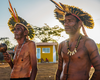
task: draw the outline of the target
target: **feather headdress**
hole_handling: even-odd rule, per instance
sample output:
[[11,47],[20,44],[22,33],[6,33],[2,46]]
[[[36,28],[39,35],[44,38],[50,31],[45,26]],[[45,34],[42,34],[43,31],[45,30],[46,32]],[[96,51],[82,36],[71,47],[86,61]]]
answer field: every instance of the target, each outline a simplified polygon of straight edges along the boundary
[[[66,5],[61,3],[59,4],[52,0],[49,1],[51,1],[55,4],[56,8],[54,11],[56,19],[57,18],[64,26],[64,19],[65,15],[69,13],[76,17],[83,22],[83,25],[90,29],[92,29],[94,26],[94,22],[91,15],[86,12],[82,11],[83,10],[78,8],[78,7]],[[82,28],[85,34],[84,28],[83,26]]]
[[26,22],[23,18],[19,17],[14,7],[14,11],[10,2],[10,0],[8,0],[10,8],[8,8],[10,13],[12,17],[8,20],[8,24],[9,28],[11,31],[12,33],[14,31],[14,27],[18,24],[22,25],[24,27],[28,30],[28,35],[31,40],[34,38],[35,34],[34,30],[30,24]]

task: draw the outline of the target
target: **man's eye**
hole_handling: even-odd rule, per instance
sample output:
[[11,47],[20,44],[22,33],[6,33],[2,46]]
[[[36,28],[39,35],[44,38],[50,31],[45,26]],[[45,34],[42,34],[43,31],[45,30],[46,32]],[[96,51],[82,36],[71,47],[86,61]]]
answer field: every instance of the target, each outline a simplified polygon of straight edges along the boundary
[[14,27],[13,31],[17,30],[15,29]]
[[17,28],[18,31],[22,29],[18,28]]
[[71,20],[67,20],[70,22],[71,22]]
[[17,30],[18,31],[22,29],[19,28],[15,28],[13,29],[14,31]]
[[73,20],[68,21],[71,22],[73,22]]
[[17,30],[20,30],[18,27]]

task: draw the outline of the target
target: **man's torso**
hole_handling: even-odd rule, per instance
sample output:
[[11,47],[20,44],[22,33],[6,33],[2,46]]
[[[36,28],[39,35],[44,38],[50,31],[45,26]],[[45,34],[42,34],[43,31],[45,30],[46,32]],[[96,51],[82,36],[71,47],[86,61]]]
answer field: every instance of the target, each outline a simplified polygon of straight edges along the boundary
[[[62,72],[60,78],[62,80],[66,80],[67,77],[67,80],[87,80],[89,77],[89,72],[91,64],[90,61],[88,53],[85,47],[85,40],[87,39],[84,39],[80,40],[80,41],[79,45],[77,49],[77,53],[73,54],[75,55],[69,56],[68,57],[67,51],[68,53],[67,48],[67,44],[65,40],[62,44],[63,46],[61,50],[61,55],[63,59],[63,67]],[[71,51],[73,51],[76,45],[73,45],[73,47],[71,47]]]
[[22,48],[19,54],[18,56],[18,54],[19,50],[14,56],[14,62],[13,60],[14,64],[11,74],[11,78],[25,78],[30,77],[31,66],[30,57],[29,47],[28,44],[30,41],[26,43],[25,43]]

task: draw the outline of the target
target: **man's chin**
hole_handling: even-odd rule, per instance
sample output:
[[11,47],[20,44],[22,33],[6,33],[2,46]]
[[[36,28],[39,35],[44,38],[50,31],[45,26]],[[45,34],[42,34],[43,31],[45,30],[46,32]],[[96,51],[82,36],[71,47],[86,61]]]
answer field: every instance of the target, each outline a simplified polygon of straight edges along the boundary
[[70,31],[66,31],[66,34],[70,34]]
[[70,35],[74,35],[76,33],[66,32],[66,34]]
[[18,37],[14,37],[14,39],[19,40],[19,38]]
[[69,31],[68,31],[65,33],[69,35],[73,35],[76,34]]

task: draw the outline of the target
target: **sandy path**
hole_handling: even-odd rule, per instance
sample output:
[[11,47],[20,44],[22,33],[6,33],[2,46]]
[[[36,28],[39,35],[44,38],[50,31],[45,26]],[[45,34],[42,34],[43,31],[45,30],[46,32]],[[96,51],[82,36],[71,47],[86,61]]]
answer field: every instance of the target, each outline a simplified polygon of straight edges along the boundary
[[[57,63],[41,63],[43,64],[38,64],[38,71],[36,80],[54,80],[56,71],[57,69]],[[10,68],[8,64],[7,63],[3,63],[5,64],[0,63],[0,80],[9,80],[10,76],[11,69]],[[95,69],[93,69],[92,68],[90,73],[91,75],[94,70]]]

